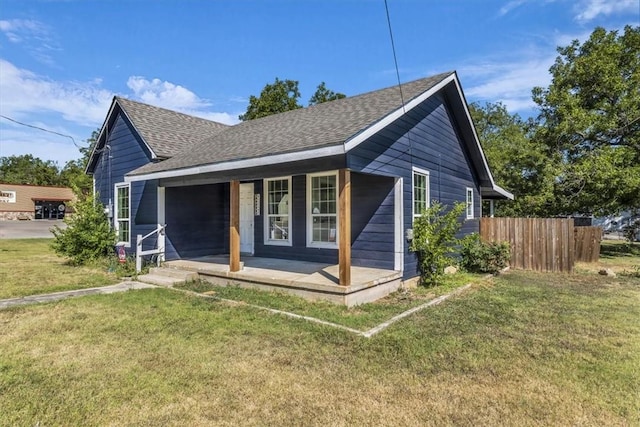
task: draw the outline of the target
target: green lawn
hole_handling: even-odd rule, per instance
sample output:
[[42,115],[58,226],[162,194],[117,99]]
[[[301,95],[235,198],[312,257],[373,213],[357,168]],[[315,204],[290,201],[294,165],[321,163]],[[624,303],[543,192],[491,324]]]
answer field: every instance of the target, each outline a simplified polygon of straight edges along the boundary
[[[585,270],[571,275],[513,272],[481,284],[438,306],[416,313],[369,339],[333,328],[269,313],[252,307],[196,297],[163,288],[79,298],[48,304],[0,310],[0,425],[492,425],[640,425],[640,279],[631,276],[605,277]],[[290,308],[322,311],[297,300]]]
[[108,274],[105,267],[74,267],[67,264],[66,260],[56,255],[50,248],[51,239],[0,239],[0,299],[4,299],[23,296],[108,285],[119,282],[115,274]]

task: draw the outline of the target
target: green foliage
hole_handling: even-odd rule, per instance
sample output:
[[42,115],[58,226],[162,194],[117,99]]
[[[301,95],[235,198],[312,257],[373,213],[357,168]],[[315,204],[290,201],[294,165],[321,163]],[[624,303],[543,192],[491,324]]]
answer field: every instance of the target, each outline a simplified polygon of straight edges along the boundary
[[52,230],[54,237],[52,247],[56,253],[70,258],[73,264],[82,265],[94,260],[113,254],[116,237],[115,233],[111,228],[103,207],[92,195],[79,198],[74,207],[76,213],[65,217],[66,229],[55,226]]
[[[292,80],[280,80],[276,78],[274,84],[267,84],[261,92],[259,97],[251,95],[249,101],[246,113],[239,116],[240,120],[245,121],[255,119],[296,109],[303,108],[297,101],[301,97],[298,87],[299,82]],[[309,106],[339,99],[346,98],[345,94],[335,92],[327,88],[323,81],[318,86],[314,94],[309,101]]]
[[539,125],[535,137],[545,146],[550,159],[557,159],[559,167],[554,183],[553,213],[560,214],[582,213],[604,215],[640,206],[640,27],[626,26],[623,34],[613,31],[608,32],[600,27],[595,29],[588,40],[581,45],[576,39],[568,46],[558,48],[559,55],[551,69],[552,81],[548,88],[534,87],[533,99],[540,107]]
[[472,233],[461,239],[460,262],[460,266],[469,272],[480,273],[496,273],[508,266],[510,258],[510,246],[508,242],[483,242],[477,233]]
[[309,106],[315,105],[326,102],[344,98],[347,96],[341,93],[337,93],[331,90],[326,88],[325,82],[321,82],[318,86],[316,91],[309,101]]
[[0,157],[0,182],[15,184],[23,184],[47,186],[56,186],[61,185],[61,182],[57,165],[52,161],[44,161],[29,154],[25,155],[17,155],[6,157]]
[[544,145],[532,138],[535,123],[531,121],[523,121],[518,114],[511,115],[503,104],[487,103],[483,105],[474,103],[469,106],[479,139],[496,182],[514,194],[515,201],[495,201],[496,216],[546,216],[549,202],[553,196],[553,181],[555,172],[554,163],[547,155]]
[[240,115],[239,119],[243,121],[251,120],[263,117],[296,109],[303,108],[298,102],[300,95],[298,87],[299,82],[292,80],[280,80],[276,78],[274,84],[267,84],[261,92],[259,97],[251,95],[249,101],[249,105],[245,114]]
[[461,226],[460,218],[466,208],[465,203],[457,203],[449,210],[445,212],[445,206],[435,200],[431,206],[423,211],[420,217],[415,218],[413,224],[413,239],[410,245],[410,250],[416,253],[418,260],[418,266],[420,273],[420,285],[435,286],[444,273],[444,268],[453,262],[453,254],[458,241],[455,237]]

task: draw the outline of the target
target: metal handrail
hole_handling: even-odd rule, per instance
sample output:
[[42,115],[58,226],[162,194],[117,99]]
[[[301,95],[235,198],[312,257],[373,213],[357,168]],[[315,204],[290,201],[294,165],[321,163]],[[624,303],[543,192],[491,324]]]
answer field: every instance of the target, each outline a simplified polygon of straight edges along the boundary
[[[136,271],[139,272],[142,270],[142,257],[146,255],[160,254],[157,258],[157,265],[160,266],[161,261],[164,261],[165,247],[165,232],[166,224],[158,224],[156,229],[143,236],[139,234],[137,235],[136,250]],[[158,244],[156,248],[144,251],[142,249],[143,240],[157,233],[158,237],[156,244]]]

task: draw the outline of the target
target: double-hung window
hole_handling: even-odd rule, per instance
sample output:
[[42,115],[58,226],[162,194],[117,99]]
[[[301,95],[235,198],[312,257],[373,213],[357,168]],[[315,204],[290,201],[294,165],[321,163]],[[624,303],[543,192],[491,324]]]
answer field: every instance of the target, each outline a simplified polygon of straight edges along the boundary
[[114,223],[119,244],[125,244],[126,246],[130,246],[130,183],[120,183],[115,185],[115,191],[116,195],[115,200],[115,214]]
[[412,195],[413,217],[418,217],[422,215],[423,211],[430,206],[429,197],[429,171],[423,170],[417,168],[413,168],[412,185]]
[[466,218],[468,219],[472,219],[474,218],[474,214],[473,189],[468,187],[466,189]]
[[286,178],[265,179],[264,183],[265,193],[266,212],[265,219],[265,244],[272,244],[291,245],[291,230],[290,211],[291,177]]
[[338,220],[337,212],[338,202],[338,179],[336,171],[328,173],[313,174],[307,175],[308,223],[307,241],[310,246],[331,247],[336,247],[338,238],[337,234]]

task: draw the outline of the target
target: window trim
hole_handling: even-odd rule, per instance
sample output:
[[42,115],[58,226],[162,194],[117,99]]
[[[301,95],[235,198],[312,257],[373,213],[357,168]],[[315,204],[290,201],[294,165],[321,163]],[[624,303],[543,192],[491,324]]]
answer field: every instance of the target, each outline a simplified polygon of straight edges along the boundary
[[[285,246],[292,246],[293,225],[292,204],[292,195],[293,191],[292,186],[292,176],[282,176],[284,177],[263,178],[263,194],[264,230],[263,243],[264,245]],[[288,237],[286,240],[277,240],[269,238],[269,222],[268,187],[268,181],[278,181],[281,180],[288,180],[289,211],[287,215],[289,224]],[[282,216],[281,214],[276,216]]]
[[466,219],[474,219],[475,210],[474,207],[474,193],[473,188],[469,187],[466,187]]
[[[114,185],[115,200],[114,201],[114,216],[113,214],[114,227],[117,237],[119,237],[119,223],[122,221],[127,221],[129,224],[129,241],[118,241],[116,245],[123,245],[128,248],[131,247],[132,230],[131,223],[131,184],[127,182],[121,182]],[[119,213],[118,200],[118,190],[121,188],[128,188],[128,217],[124,220],[119,218],[118,213]]]
[[[308,174],[306,176],[306,201],[307,211],[306,213],[307,247],[336,249],[338,248],[339,236],[339,185],[340,187],[338,172],[336,169],[331,171],[327,171]],[[319,176],[335,176],[336,188],[335,201],[336,211],[335,215],[336,221],[336,236],[334,242],[317,242],[313,241],[313,225],[312,202],[312,178]]]
[[421,217],[421,214],[415,212],[415,174],[421,175],[426,177],[426,186],[425,190],[426,192],[425,196],[426,204],[426,208],[430,208],[430,171],[416,167],[412,167],[411,194],[412,218],[416,218]]

